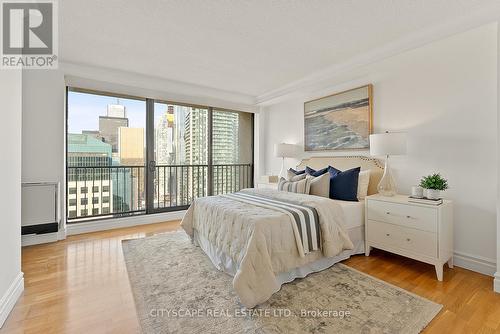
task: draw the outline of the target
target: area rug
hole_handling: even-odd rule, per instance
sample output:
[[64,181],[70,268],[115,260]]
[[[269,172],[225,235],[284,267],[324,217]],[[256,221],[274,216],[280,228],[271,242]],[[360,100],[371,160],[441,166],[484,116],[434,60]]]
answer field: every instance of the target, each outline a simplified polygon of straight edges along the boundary
[[122,241],[122,246],[139,319],[144,333],[215,333],[219,334],[234,333],[419,333],[437,314],[442,306],[348,267],[340,264],[285,285],[265,303],[253,309],[246,309],[242,307],[232,287],[232,277],[217,270],[200,248],[194,246],[188,236],[181,230],[145,238]]

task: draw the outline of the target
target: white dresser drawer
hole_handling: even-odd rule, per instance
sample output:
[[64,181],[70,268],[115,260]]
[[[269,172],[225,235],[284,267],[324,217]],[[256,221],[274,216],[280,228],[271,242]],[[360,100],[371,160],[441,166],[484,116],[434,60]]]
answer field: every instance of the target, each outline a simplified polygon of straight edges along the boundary
[[398,226],[391,224],[368,220],[367,233],[368,241],[375,244],[391,246],[396,248],[403,249],[419,254],[435,258],[438,256],[437,251],[437,236],[435,233]]
[[372,248],[379,248],[397,254],[408,257],[434,265],[438,281],[443,281],[443,265],[447,262],[449,267],[453,268],[453,209],[452,202],[444,199],[442,205],[432,206],[411,202],[406,195],[398,195],[387,197],[377,194],[366,197],[365,232],[365,255],[369,256]]
[[438,217],[436,209],[432,208],[419,207],[410,205],[379,201],[369,201],[367,207],[367,219],[376,221],[389,223],[435,233],[437,232],[437,225]]

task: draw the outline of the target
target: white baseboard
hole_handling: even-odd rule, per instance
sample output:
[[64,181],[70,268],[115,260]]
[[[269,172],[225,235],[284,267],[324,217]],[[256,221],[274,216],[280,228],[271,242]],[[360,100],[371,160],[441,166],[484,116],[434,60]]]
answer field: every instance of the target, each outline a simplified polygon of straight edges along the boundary
[[21,238],[21,243],[22,247],[40,244],[55,242],[59,240],[58,236],[58,232],[52,232],[54,233],[36,234],[22,235]]
[[1,298],[0,301],[0,328],[2,327],[5,321],[12,310],[14,308],[15,304],[21,295],[24,290],[24,276],[23,272],[20,272],[13,282],[9,288]]
[[461,252],[454,252],[454,265],[486,275],[490,276],[494,276],[496,269],[496,260],[479,256],[469,254]]
[[179,220],[183,218],[186,210],[178,211],[146,215],[141,215],[121,218],[100,220],[88,222],[75,223],[66,225],[66,234],[71,235],[94,232],[120,228],[136,226],[157,223],[175,220]]
[[499,267],[499,271],[495,273],[494,286],[494,291],[498,293],[500,293],[500,269]]

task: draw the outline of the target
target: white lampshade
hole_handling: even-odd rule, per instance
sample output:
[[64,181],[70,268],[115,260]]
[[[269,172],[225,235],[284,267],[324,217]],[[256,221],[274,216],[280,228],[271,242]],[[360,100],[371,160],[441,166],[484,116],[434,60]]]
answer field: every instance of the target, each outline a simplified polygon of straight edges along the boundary
[[294,157],[297,155],[298,151],[298,145],[288,144],[284,143],[274,144],[274,153],[275,157],[289,158]]
[[401,155],[406,154],[406,133],[398,132],[391,133],[387,132],[380,134],[373,134],[369,136],[370,142],[370,155],[374,156]]

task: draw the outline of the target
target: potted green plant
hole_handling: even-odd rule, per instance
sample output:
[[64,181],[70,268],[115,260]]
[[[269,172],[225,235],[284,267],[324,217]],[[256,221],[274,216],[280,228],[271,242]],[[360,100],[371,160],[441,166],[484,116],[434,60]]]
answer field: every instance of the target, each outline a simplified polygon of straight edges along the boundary
[[420,182],[420,186],[426,190],[426,197],[430,199],[439,199],[442,191],[448,189],[448,181],[442,177],[439,173],[435,173],[430,175],[423,177]]

